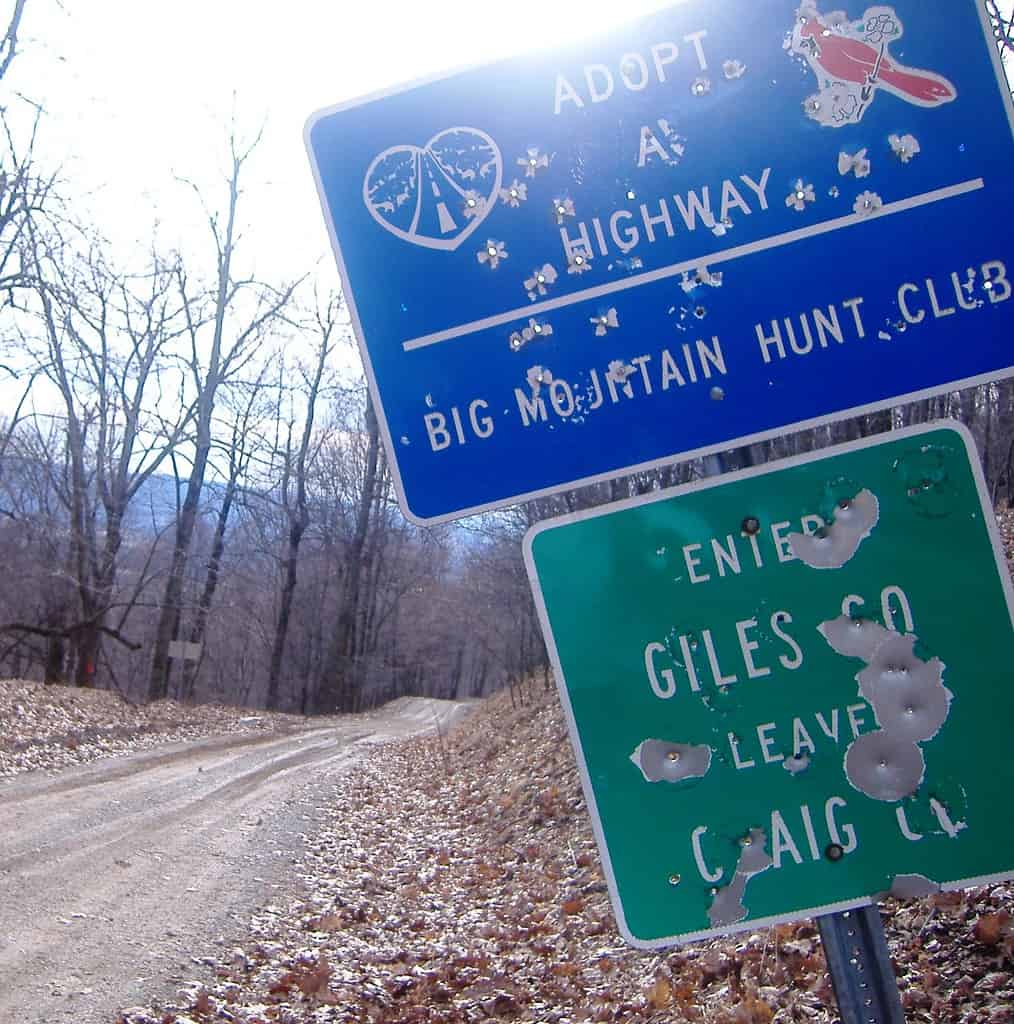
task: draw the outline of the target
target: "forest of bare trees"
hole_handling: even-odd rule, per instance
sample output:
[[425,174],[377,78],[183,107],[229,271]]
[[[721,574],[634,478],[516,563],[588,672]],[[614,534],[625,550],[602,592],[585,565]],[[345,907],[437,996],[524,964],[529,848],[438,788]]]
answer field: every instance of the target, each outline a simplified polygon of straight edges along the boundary
[[[521,559],[520,536],[537,519],[901,426],[951,415],[972,428],[997,502],[1014,501],[1014,383],[1005,381],[790,436],[541,500],[455,527],[419,529],[400,515],[377,422],[357,362],[342,296],[316,288],[312,277],[269,281],[252,272],[243,188],[257,161],[259,137],[232,125],[221,140],[228,170],[216,187],[179,182],[205,223],[184,254],[152,242],[144,259],[122,252],[77,216],[58,167],[45,167],[36,156],[47,113],[10,89],[0,111],[0,464],[0,675],[115,689],[129,700],[219,701],[313,713],[361,708],[405,693],[472,697],[545,671],[545,655]],[[7,30],[0,44],[0,89],[12,72],[33,0],[7,3]],[[988,0],[1001,48],[1014,46],[1014,25]]]

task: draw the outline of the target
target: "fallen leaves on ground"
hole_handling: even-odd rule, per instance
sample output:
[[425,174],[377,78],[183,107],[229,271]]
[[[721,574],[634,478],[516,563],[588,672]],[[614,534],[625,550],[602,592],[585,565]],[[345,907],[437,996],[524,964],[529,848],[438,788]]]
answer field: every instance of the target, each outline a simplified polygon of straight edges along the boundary
[[113,692],[43,684],[22,680],[0,680],[0,778],[32,770],[54,770],[108,756],[133,752],[164,743],[184,741],[212,735],[271,732],[287,723],[305,724],[303,717],[214,705],[189,706],[170,700],[140,706],[130,705]]
[[[329,825],[310,838],[300,899],[267,905],[255,916],[243,948],[218,953],[215,979],[194,984],[174,1007],[133,1008],[121,1017],[122,1024],[182,1024],[195,1019],[194,1000],[206,984],[214,1019],[246,1024],[303,1024],[516,1021],[574,1024],[578,1022],[701,1022],[705,1024],[829,1024],[838,1017],[816,930],[811,922],[777,926],[664,952],[641,952],[628,947],[617,934],[558,699],[534,687],[519,708],[503,693],[484,703],[450,738],[404,741],[376,747],[336,783]],[[993,885],[883,907],[908,1021],[961,1024],[1011,1024],[1014,887]]]

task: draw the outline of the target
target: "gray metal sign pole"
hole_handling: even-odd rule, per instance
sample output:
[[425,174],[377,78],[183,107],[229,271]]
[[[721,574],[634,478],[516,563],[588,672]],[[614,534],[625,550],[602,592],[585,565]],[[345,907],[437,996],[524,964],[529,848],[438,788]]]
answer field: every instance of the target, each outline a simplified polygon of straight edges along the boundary
[[878,906],[872,906],[821,916],[816,918],[843,1024],[904,1024],[904,1015]]

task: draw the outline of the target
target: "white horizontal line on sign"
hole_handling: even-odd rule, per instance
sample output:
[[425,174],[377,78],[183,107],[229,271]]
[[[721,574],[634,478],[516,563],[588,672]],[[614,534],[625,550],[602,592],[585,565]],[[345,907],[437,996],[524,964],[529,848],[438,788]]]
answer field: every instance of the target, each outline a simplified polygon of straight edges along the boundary
[[699,257],[557,298],[534,303],[493,316],[411,339],[403,343],[404,351],[412,351],[495,327],[524,320],[542,313],[635,288],[650,283],[678,276],[701,267],[711,267],[756,253],[789,245],[801,240],[832,232],[983,189],[986,185],[981,177],[887,204],[873,215],[852,214],[788,232],[713,254]]

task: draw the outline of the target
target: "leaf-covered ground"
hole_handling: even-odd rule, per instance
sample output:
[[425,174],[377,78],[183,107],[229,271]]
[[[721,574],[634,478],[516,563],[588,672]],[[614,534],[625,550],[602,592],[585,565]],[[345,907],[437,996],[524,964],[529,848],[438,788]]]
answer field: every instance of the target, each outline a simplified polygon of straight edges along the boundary
[[[204,960],[213,970],[180,994],[179,1006],[128,1009],[123,1024],[179,1024],[216,1020],[258,1024],[270,1022],[458,1022],[497,1019],[567,1024],[580,1021],[698,1021],[715,1024],[835,1020],[831,991],[813,926],[806,922],[651,955],[624,946],[615,928],[557,696],[534,687],[523,707],[513,708],[505,693],[486,702],[453,736],[382,745],[337,784],[328,826],[310,838],[301,897],[268,905],[255,916],[244,945]],[[994,885],[968,892],[887,905],[884,914],[909,1020],[1005,1024],[1014,1021],[1014,886]]]
[[1014,510],[1007,509],[997,511],[997,518],[1004,544],[1009,567],[1014,571]]
[[0,778],[31,770],[54,770],[109,756],[128,753],[161,744],[231,733],[269,733],[286,724],[305,722],[299,717],[210,705],[191,707],[172,701],[161,701],[145,706],[133,706],[109,691],[81,689],[63,686],[49,686],[22,680],[0,680]]

